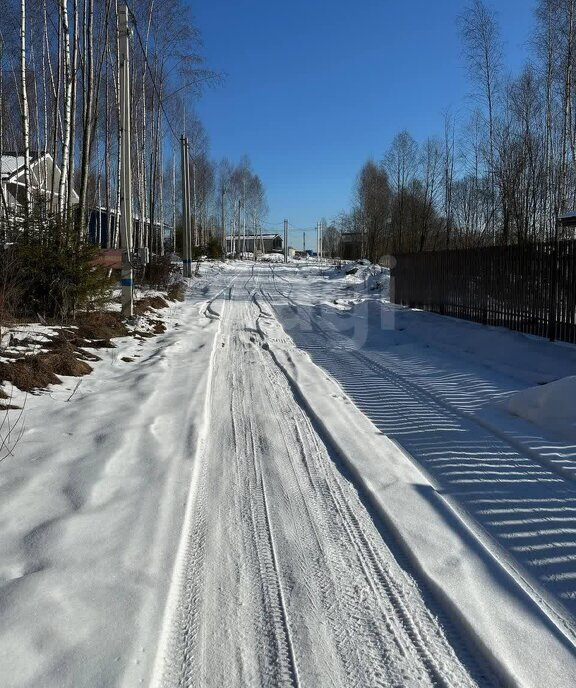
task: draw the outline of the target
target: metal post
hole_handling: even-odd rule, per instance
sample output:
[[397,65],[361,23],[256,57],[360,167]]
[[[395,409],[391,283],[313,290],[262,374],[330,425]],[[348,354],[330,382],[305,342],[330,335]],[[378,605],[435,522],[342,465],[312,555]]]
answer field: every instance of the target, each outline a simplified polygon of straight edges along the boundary
[[284,262],[287,263],[288,261],[288,220],[284,220]]
[[130,104],[129,49],[129,40],[131,33],[129,25],[129,15],[127,6],[121,6],[119,10],[119,53],[120,87],[119,91],[120,101],[121,168],[120,181],[120,219],[121,223],[120,242],[122,253],[121,278],[121,311],[123,317],[133,317],[133,276],[131,260],[132,238],[132,179],[131,175]]

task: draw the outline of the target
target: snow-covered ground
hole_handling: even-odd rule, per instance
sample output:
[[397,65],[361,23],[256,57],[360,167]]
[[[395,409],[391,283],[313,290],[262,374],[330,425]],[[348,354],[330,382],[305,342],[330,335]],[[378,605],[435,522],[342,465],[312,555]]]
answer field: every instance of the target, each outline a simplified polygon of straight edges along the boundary
[[122,338],[115,349],[100,350],[92,375],[25,398],[23,437],[0,467],[0,686],[355,686],[491,685],[572,686],[576,672],[576,449],[574,439],[576,348],[389,305],[389,272],[371,265],[259,264],[203,264],[201,278],[191,282],[186,302],[163,315],[169,330],[153,339]]

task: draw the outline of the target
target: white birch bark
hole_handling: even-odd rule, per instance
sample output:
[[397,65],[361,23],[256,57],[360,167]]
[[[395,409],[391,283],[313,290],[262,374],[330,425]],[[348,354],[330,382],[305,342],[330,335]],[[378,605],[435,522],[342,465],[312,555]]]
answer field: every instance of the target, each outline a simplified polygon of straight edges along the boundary
[[30,218],[31,208],[30,165],[31,165],[30,148],[30,130],[26,72],[26,0],[21,0],[20,50],[21,56],[20,64],[21,72],[21,90],[22,124],[24,163],[24,184],[25,188],[24,209],[26,218]]
[[71,127],[72,85],[73,78],[71,66],[70,37],[70,33],[67,0],[60,0],[60,6],[62,33],[63,40],[62,51],[65,88],[63,108],[63,126],[61,172],[58,195],[58,213],[62,217],[66,209],[66,185],[68,174],[69,152],[70,147]]

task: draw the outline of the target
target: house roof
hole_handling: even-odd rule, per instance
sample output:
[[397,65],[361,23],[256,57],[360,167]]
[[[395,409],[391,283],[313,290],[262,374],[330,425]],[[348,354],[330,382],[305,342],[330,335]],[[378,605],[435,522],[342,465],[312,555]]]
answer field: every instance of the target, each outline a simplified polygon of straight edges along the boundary
[[[19,170],[24,167],[24,156],[22,152],[7,152],[0,156],[0,164],[1,178],[6,179],[10,177]],[[30,152],[31,162],[35,162],[47,153]]]
[[2,155],[0,158],[0,165],[1,177],[2,179],[6,178],[10,176],[21,167],[24,163],[24,158],[19,156],[7,155]]

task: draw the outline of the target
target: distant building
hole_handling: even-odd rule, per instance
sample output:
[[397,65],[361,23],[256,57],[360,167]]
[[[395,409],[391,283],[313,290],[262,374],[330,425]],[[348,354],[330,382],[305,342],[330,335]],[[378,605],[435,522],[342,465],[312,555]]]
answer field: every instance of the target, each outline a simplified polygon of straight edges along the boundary
[[[89,211],[88,234],[90,242],[102,247],[110,247],[116,235],[116,209],[111,208],[109,212],[103,207],[98,208],[91,208]],[[173,230],[171,225],[156,220],[154,223],[155,232],[162,232],[162,240],[164,244],[171,239]],[[138,213],[133,213],[133,236],[141,236],[140,229],[140,219]],[[144,228],[147,232],[150,228],[150,222],[146,217],[144,220]]]
[[[58,207],[61,170],[48,152],[31,152],[30,157],[30,185],[32,205],[40,203],[54,212]],[[10,215],[17,218],[24,216],[25,202],[25,169],[23,152],[7,153],[0,155],[0,176],[3,199],[7,206]],[[76,205],[80,202],[78,194],[72,189],[71,197],[72,205]]]
[[226,236],[226,253],[236,252],[249,253],[254,253],[254,244],[256,247],[256,251],[261,252],[261,238],[263,245],[263,253],[269,253],[282,252],[283,248],[283,242],[282,237],[278,234],[264,234],[260,235],[246,235],[245,239],[241,234],[239,241],[239,248],[238,245],[238,236]]
[[340,239],[341,245],[341,257],[345,260],[355,260],[363,257],[362,254],[362,232],[343,232]]
[[562,228],[561,237],[563,239],[576,239],[576,211],[572,210],[560,216],[559,221]]

